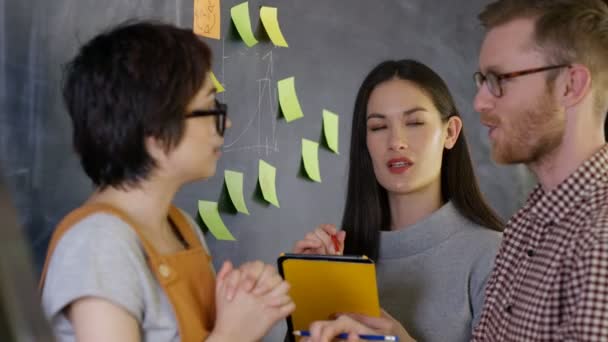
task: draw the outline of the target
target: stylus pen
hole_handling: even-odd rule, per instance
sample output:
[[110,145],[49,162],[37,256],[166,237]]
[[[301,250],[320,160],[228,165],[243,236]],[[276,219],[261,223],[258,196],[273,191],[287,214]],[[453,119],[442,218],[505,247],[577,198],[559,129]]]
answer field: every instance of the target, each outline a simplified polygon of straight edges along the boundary
[[[363,340],[384,341],[399,341],[398,336],[380,335],[359,334],[358,337]],[[293,331],[293,335],[298,336],[304,336],[309,337],[311,332],[307,331],[303,331],[295,330],[297,331]],[[347,333],[342,333],[338,335],[337,334],[336,338],[341,339],[345,339],[349,338]]]

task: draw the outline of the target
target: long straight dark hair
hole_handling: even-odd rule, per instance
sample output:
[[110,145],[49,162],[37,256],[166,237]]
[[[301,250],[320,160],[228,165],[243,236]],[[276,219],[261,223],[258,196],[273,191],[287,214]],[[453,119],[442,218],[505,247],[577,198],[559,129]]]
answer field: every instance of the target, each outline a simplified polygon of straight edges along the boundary
[[[440,114],[442,121],[446,122],[451,117],[459,115],[453,99],[444,81],[433,70],[421,63],[413,60],[383,61],[369,73],[361,85],[355,103],[352,126],[349,173],[346,203],[342,222],[342,226],[346,233],[345,254],[364,254],[377,261],[380,245],[380,231],[390,229],[391,216],[387,192],[377,181],[373,170],[372,161],[366,144],[367,126],[367,105],[371,93],[376,86],[391,79],[400,79],[409,81],[417,85],[430,98]],[[503,222],[485,200],[479,189],[463,130],[452,149],[444,149],[442,158],[441,179],[441,189],[443,200],[452,202],[460,213],[471,221],[495,231],[502,231]]]

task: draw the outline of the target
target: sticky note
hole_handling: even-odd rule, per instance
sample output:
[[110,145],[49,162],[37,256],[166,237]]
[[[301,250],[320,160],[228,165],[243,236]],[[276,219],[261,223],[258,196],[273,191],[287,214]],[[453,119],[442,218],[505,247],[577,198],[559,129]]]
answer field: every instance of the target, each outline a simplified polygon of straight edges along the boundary
[[305,169],[307,174],[308,174],[309,178],[317,182],[321,182],[320,172],[319,168],[318,151],[319,143],[306,139],[302,139],[302,157]]
[[276,168],[273,166],[262,160],[259,160],[259,181],[263,196],[265,200],[277,207],[280,207],[276,192]]
[[220,83],[216,77],[213,72],[210,72],[210,76],[213,84],[216,89],[216,93],[220,93],[225,91],[225,89],[221,83]]
[[295,88],[295,77],[290,77],[285,79],[278,81],[278,85],[279,101],[281,108],[283,114],[287,122],[290,122],[297,119],[301,118],[304,116],[298,100]]
[[216,202],[204,201],[198,201],[199,214],[207,227],[214,237],[219,240],[227,240],[234,241],[235,238],[224,224],[219,214],[218,208],[218,204]]
[[260,10],[260,18],[265,29],[269,37],[275,46],[288,47],[288,45],[281,31],[278,20],[277,12],[277,8],[275,7],[262,6]]
[[225,170],[225,180],[229,195],[231,200],[238,212],[243,213],[249,215],[249,213],[245,203],[243,192],[243,173],[229,170]]
[[194,0],[194,12],[193,29],[195,34],[210,38],[220,39],[220,26],[221,22],[220,7],[220,0]]
[[338,115],[330,111],[323,109],[323,126],[325,138],[327,142],[329,148],[337,154],[339,154],[338,148],[339,136],[339,119]]
[[250,18],[249,13],[248,0],[242,3],[231,8],[231,17],[234,24],[242,39],[249,48],[257,44],[258,42],[255,38],[252,30]]

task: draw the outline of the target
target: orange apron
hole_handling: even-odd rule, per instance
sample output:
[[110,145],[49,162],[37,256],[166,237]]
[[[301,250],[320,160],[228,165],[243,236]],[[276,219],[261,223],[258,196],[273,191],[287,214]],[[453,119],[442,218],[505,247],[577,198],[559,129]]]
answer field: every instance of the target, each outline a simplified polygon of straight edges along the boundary
[[66,232],[79,221],[95,213],[107,213],[115,216],[126,222],[137,234],[143,246],[148,260],[148,264],[172,305],[178,326],[181,342],[201,342],[208,336],[214,325],[215,317],[215,276],[210,264],[211,258],[203,246],[186,217],[175,207],[171,206],[168,216],[190,248],[186,250],[168,255],[160,255],[156,250],[147,240],[141,229],[122,211],[107,204],[88,204],[73,211],[62,220],[54,232],[48,249],[39,287],[41,291],[46,277],[47,268],[57,243]]

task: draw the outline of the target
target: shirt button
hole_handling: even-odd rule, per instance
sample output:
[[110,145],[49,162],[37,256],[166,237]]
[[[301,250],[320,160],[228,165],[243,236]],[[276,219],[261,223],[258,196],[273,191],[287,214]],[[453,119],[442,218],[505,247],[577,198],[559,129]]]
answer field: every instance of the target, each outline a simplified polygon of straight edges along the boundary
[[166,278],[170,275],[171,271],[169,267],[168,266],[164,264],[160,264],[158,270],[159,274],[164,277]]
[[534,254],[534,250],[530,249],[529,248],[526,252],[526,253],[528,257],[533,257],[535,253]]
[[505,311],[508,314],[512,314],[513,309],[513,305],[512,304],[508,304],[507,306],[506,304]]

